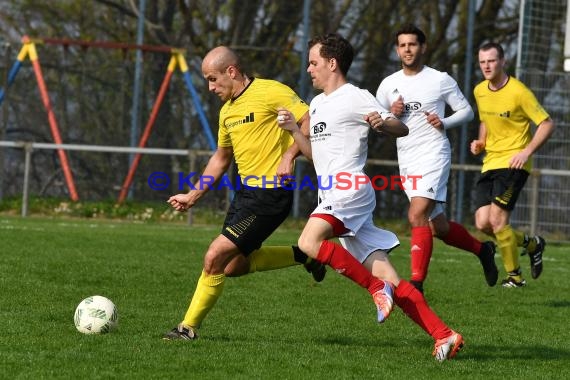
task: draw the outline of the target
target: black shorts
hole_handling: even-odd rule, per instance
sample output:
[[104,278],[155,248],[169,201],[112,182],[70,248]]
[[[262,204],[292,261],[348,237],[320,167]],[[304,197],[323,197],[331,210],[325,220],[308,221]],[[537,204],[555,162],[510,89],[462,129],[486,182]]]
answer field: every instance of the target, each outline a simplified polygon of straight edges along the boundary
[[493,203],[505,210],[512,211],[529,175],[528,171],[521,169],[497,169],[483,172],[476,185],[475,203],[476,209]]
[[288,216],[291,210],[293,202],[293,191],[280,188],[271,189],[263,188],[258,188],[250,189],[244,188],[236,191],[227,214],[221,233],[235,244],[240,250],[246,256],[255,250],[261,247],[262,243],[277,229]]

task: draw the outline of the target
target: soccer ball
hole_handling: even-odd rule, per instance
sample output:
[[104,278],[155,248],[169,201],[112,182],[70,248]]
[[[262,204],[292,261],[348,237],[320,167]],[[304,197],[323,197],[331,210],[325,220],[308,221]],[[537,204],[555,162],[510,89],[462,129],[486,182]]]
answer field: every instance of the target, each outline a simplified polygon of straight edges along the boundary
[[97,295],[85,298],[76,308],[74,316],[74,324],[78,331],[85,334],[102,334],[110,332],[116,329],[118,325],[118,314],[117,309],[113,302],[105,297]]

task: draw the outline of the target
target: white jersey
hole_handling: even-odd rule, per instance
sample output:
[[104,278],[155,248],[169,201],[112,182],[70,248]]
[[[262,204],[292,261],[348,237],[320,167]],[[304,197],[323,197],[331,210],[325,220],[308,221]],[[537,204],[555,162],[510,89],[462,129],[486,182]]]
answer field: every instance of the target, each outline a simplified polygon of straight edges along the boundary
[[[444,120],[446,103],[450,106],[453,111],[468,110],[460,120],[453,120],[454,125],[469,121],[473,116],[471,107],[460,90],[455,80],[446,73],[424,66],[422,70],[415,75],[407,75],[401,70],[387,77],[380,83],[376,96],[381,105],[386,109],[390,109],[392,103],[402,96],[405,108],[400,120],[409,127],[409,135],[397,139],[398,160],[401,167],[406,167],[411,163],[420,160],[428,164],[431,159],[439,159],[450,160],[451,152],[449,141],[444,130],[438,129],[428,123],[426,113],[438,115],[440,119]],[[443,122],[446,128],[450,126]]]
[[[362,263],[370,253],[380,249],[388,251],[400,244],[393,232],[380,229],[373,224],[372,215],[376,204],[374,190],[371,183],[357,182],[356,177],[362,179],[366,176],[363,170],[367,157],[369,125],[363,118],[370,112],[377,111],[385,118],[394,116],[382,108],[370,92],[347,83],[327,95],[321,93],[311,101],[309,112],[310,118],[310,137],[313,162],[319,181],[319,204],[312,214],[329,214],[340,220],[349,231],[340,238],[341,243]],[[343,180],[339,181],[341,175]]]
[[367,159],[369,124],[364,120],[364,116],[373,111],[379,112],[383,118],[395,117],[380,106],[372,94],[368,91],[347,83],[326,96],[323,92],[312,99],[310,105],[310,137],[313,160],[316,172],[322,178],[332,177],[334,182],[338,173],[363,174],[363,169]]

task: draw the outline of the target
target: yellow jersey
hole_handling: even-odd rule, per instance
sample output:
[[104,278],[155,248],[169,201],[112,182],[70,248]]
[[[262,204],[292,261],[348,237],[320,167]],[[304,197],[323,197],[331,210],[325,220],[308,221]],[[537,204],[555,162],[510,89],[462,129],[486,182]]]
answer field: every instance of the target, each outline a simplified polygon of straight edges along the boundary
[[294,140],[289,132],[280,128],[277,123],[277,108],[282,107],[291,111],[297,121],[308,111],[308,105],[289,87],[279,82],[272,80],[255,78],[237,98],[228,100],[221,109],[219,119],[218,147],[232,147],[239,175],[247,186],[268,188],[281,187],[276,178],[277,168],[283,155],[292,144]]
[[[486,138],[486,154],[483,160],[482,172],[495,169],[509,168],[509,161],[515,154],[523,150],[530,142],[532,138],[530,121],[537,125],[549,118],[549,114],[545,111],[532,92],[521,82],[510,75],[505,86],[498,90],[489,90],[489,81],[485,80],[477,85],[474,89],[474,94],[478,109],[480,121],[485,125],[487,133]],[[531,160],[528,160],[523,169],[530,172],[531,168]]]

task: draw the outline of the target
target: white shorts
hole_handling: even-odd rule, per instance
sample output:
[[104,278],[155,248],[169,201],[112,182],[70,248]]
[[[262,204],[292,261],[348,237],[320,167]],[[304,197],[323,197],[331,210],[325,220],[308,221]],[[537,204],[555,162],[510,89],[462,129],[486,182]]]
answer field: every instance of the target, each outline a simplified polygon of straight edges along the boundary
[[422,197],[434,200],[438,202],[446,202],[447,192],[447,184],[450,172],[451,163],[449,159],[445,158],[429,159],[428,161],[429,165],[422,164],[403,166],[400,167],[400,175],[406,178],[413,176],[418,179],[414,183],[408,179],[404,185],[406,194],[409,199],[416,197]]
[[400,243],[396,235],[390,231],[384,230],[374,225],[372,219],[371,213],[369,220],[364,223],[356,233],[354,236],[347,236],[339,237],[340,242],[344,248],[348,250],[359,262],[363,263],[368,257],[372,253],[378,250],[388,252],[400,245]]
[[447,199],[447,184],[450,172],[451,164],[450,160],[446,158],[441,158],[431,159],[431,157],[428,161],[430,165],[411,165],[404,167],[400,167],[400,174],[405,177],[410,176],[422,176],[416,180],[415,184],[410,181],[406,181],[405,192],[409,200],[414,197],[422,197],[435,200],[436,204],[429,218],[431,220],[445,211],[444,205]]
[[313,212],[313,214],[330,214],[343,223],[349,231],[338,238],[342,245],[358,260],[363,263],[369,255],[375,251],[380,250],[387,252],[401,244],[395,234],[389,231],[381,229],[375,226],[373,222],[372,215],[376,204],[374,191],[371,185],[363,188],[357,191],[349,190],[344,190],[326,191],[319,194],[321,202]]

